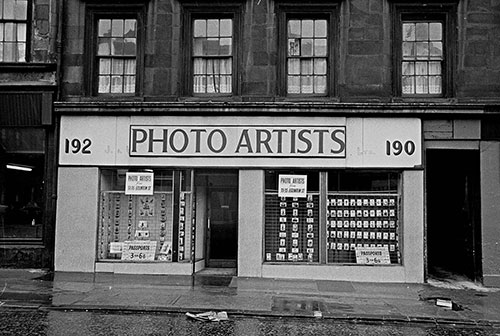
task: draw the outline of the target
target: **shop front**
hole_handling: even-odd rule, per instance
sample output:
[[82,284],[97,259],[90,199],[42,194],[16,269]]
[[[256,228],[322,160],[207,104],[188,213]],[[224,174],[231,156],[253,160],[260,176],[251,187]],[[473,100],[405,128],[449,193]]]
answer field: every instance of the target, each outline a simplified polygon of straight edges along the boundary
[[55,270],[62,272],[102,272],[140,274],[177,274],[188,275],[210,268],[232,268],[238,276],[394,282],[424,282],[424,211],[421,120],[416,118],[234,117],[62,116],[59,155]]

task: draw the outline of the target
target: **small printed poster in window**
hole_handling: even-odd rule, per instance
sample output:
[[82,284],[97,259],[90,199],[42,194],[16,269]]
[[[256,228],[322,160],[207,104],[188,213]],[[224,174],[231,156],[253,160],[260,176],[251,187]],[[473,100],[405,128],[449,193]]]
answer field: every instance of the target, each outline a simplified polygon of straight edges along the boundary
[[362,247],[355,247],[356,255],[356,263],[361,264],[390,264],[390,260],[389,253],[387,247],[368,247],[370,248]]
[[145,172],[127,172],[126,174],[125,195],[153,195],[154,187],[154,178],[153,173]]
[[278,187],[278,196],[282,197],[286,197],[303,198],[307,197],[307,175],[279,175],[278,180],[279,180]]

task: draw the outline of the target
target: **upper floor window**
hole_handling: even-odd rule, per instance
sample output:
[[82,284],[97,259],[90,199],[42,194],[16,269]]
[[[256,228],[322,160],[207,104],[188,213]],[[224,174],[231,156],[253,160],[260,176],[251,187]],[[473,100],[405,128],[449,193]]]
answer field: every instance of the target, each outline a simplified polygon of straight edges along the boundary
[[145,9],[144,5],[126,5],[118,7],[104,7],[96,5],[89,5],[87,15],[87,55],[88,69],[86,85],[88,94],[94,95],[133,96],[139,94],[141,71],[139,71],[143,61],[143,51],[140,47],[143,31],[142,26]]
[[98,68],[98,93],[134,93],[136,84],[137,46],[137,20],[133,19],[118,19],[99,19],[98,22],[97,52],[96,61]]
[[290,19],[287,23],[287,36],[288,42],[287,47],[287,94],[316,94],[325,95],[327,91],[327,79],[328,43],[327,20],[323,19]]
[[231,96],[237,94],[238,88],[238,81],[237,70],[238,58],[239,18],[241,10],[241,4],[227,3],[216,3],[207,8],[197,3],[184,2],[184,36],[184,40],[188,48],[184,48],[185,66],[182,76],[185,79],[183,89],[185,95],[202,96]]
[[455,5],[435,5],[428,4],[424,6],[420,3],[393,4],[395,13],[394,26],[396,40],[393,44],[395,57],[394,71],[395,95],[403,97],[448,97],[452,95],[453,64],[451,50],[453,50],[453,36],[455,21],[453,13],[456,12]]
[[29,4],[28,0],[0,0],[0,62],[27,62],[28,39],[27,36],[29,19],[28,16],[28,10]]
[[232,69],[233,57],[233,20],[229,18],[200,19],[193,20],[193,54],[192,58],[193,74],[193,94],[201,93],[218,94],[228,94],[232,93],[232,81],[233,73]]
[[278,4],[277,10],[279,18],[280,40],[280,59],[279,70],[280,74],[279,89],[280,94],[286,96],[328,96],[334,94],[334,52],[336,19],[335,18],[335,5],[323,6],[307,6]]
[[403,95],[423,94],[426,95],[441,95],[443,91],[443,72],[442,70],[444,61],[443,46],[443,24],[440,22],[434,22],[404,21],[402,25],[403,32],[402,49],[402,79],[401,83]]

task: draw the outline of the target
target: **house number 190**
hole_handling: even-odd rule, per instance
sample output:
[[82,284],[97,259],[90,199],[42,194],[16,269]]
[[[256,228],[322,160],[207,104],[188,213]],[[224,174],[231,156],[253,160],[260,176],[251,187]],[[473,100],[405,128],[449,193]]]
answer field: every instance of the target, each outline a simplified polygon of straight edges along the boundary
[[392,141],[392,142],[388,140],[386,142],[386,155],[388,156],[392,155],[397,156],[401,155],[403,152],[410,156],[414,154],[416,147],[414,142],[410,140],[409,140],[404,143],[398,140]]

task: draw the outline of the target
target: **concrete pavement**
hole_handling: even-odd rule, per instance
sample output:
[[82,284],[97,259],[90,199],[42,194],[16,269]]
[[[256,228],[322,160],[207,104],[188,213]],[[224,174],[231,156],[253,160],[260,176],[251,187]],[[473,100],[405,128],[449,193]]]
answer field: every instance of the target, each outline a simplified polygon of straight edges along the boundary
[[[210,311],[225,311],[230,315],[282,316],[328,318],[342,320],[368,321],[446,323],[461,325],[493,326],[500,329],[500,290],[487,288],[472,284],[448,283],[435,281],[430,284],[406,284],[364,283],[343,281],[270,279],[223,276],[198,276],[194,278],[187,276],[162,276],[62,273],[52,274],[39,270],[0,269],[0,308],[21,308],[79,310],[105,310],[196,313]],[[443,299],[445,304],[453,302],[452,309],[436,305],[436,299]]]

